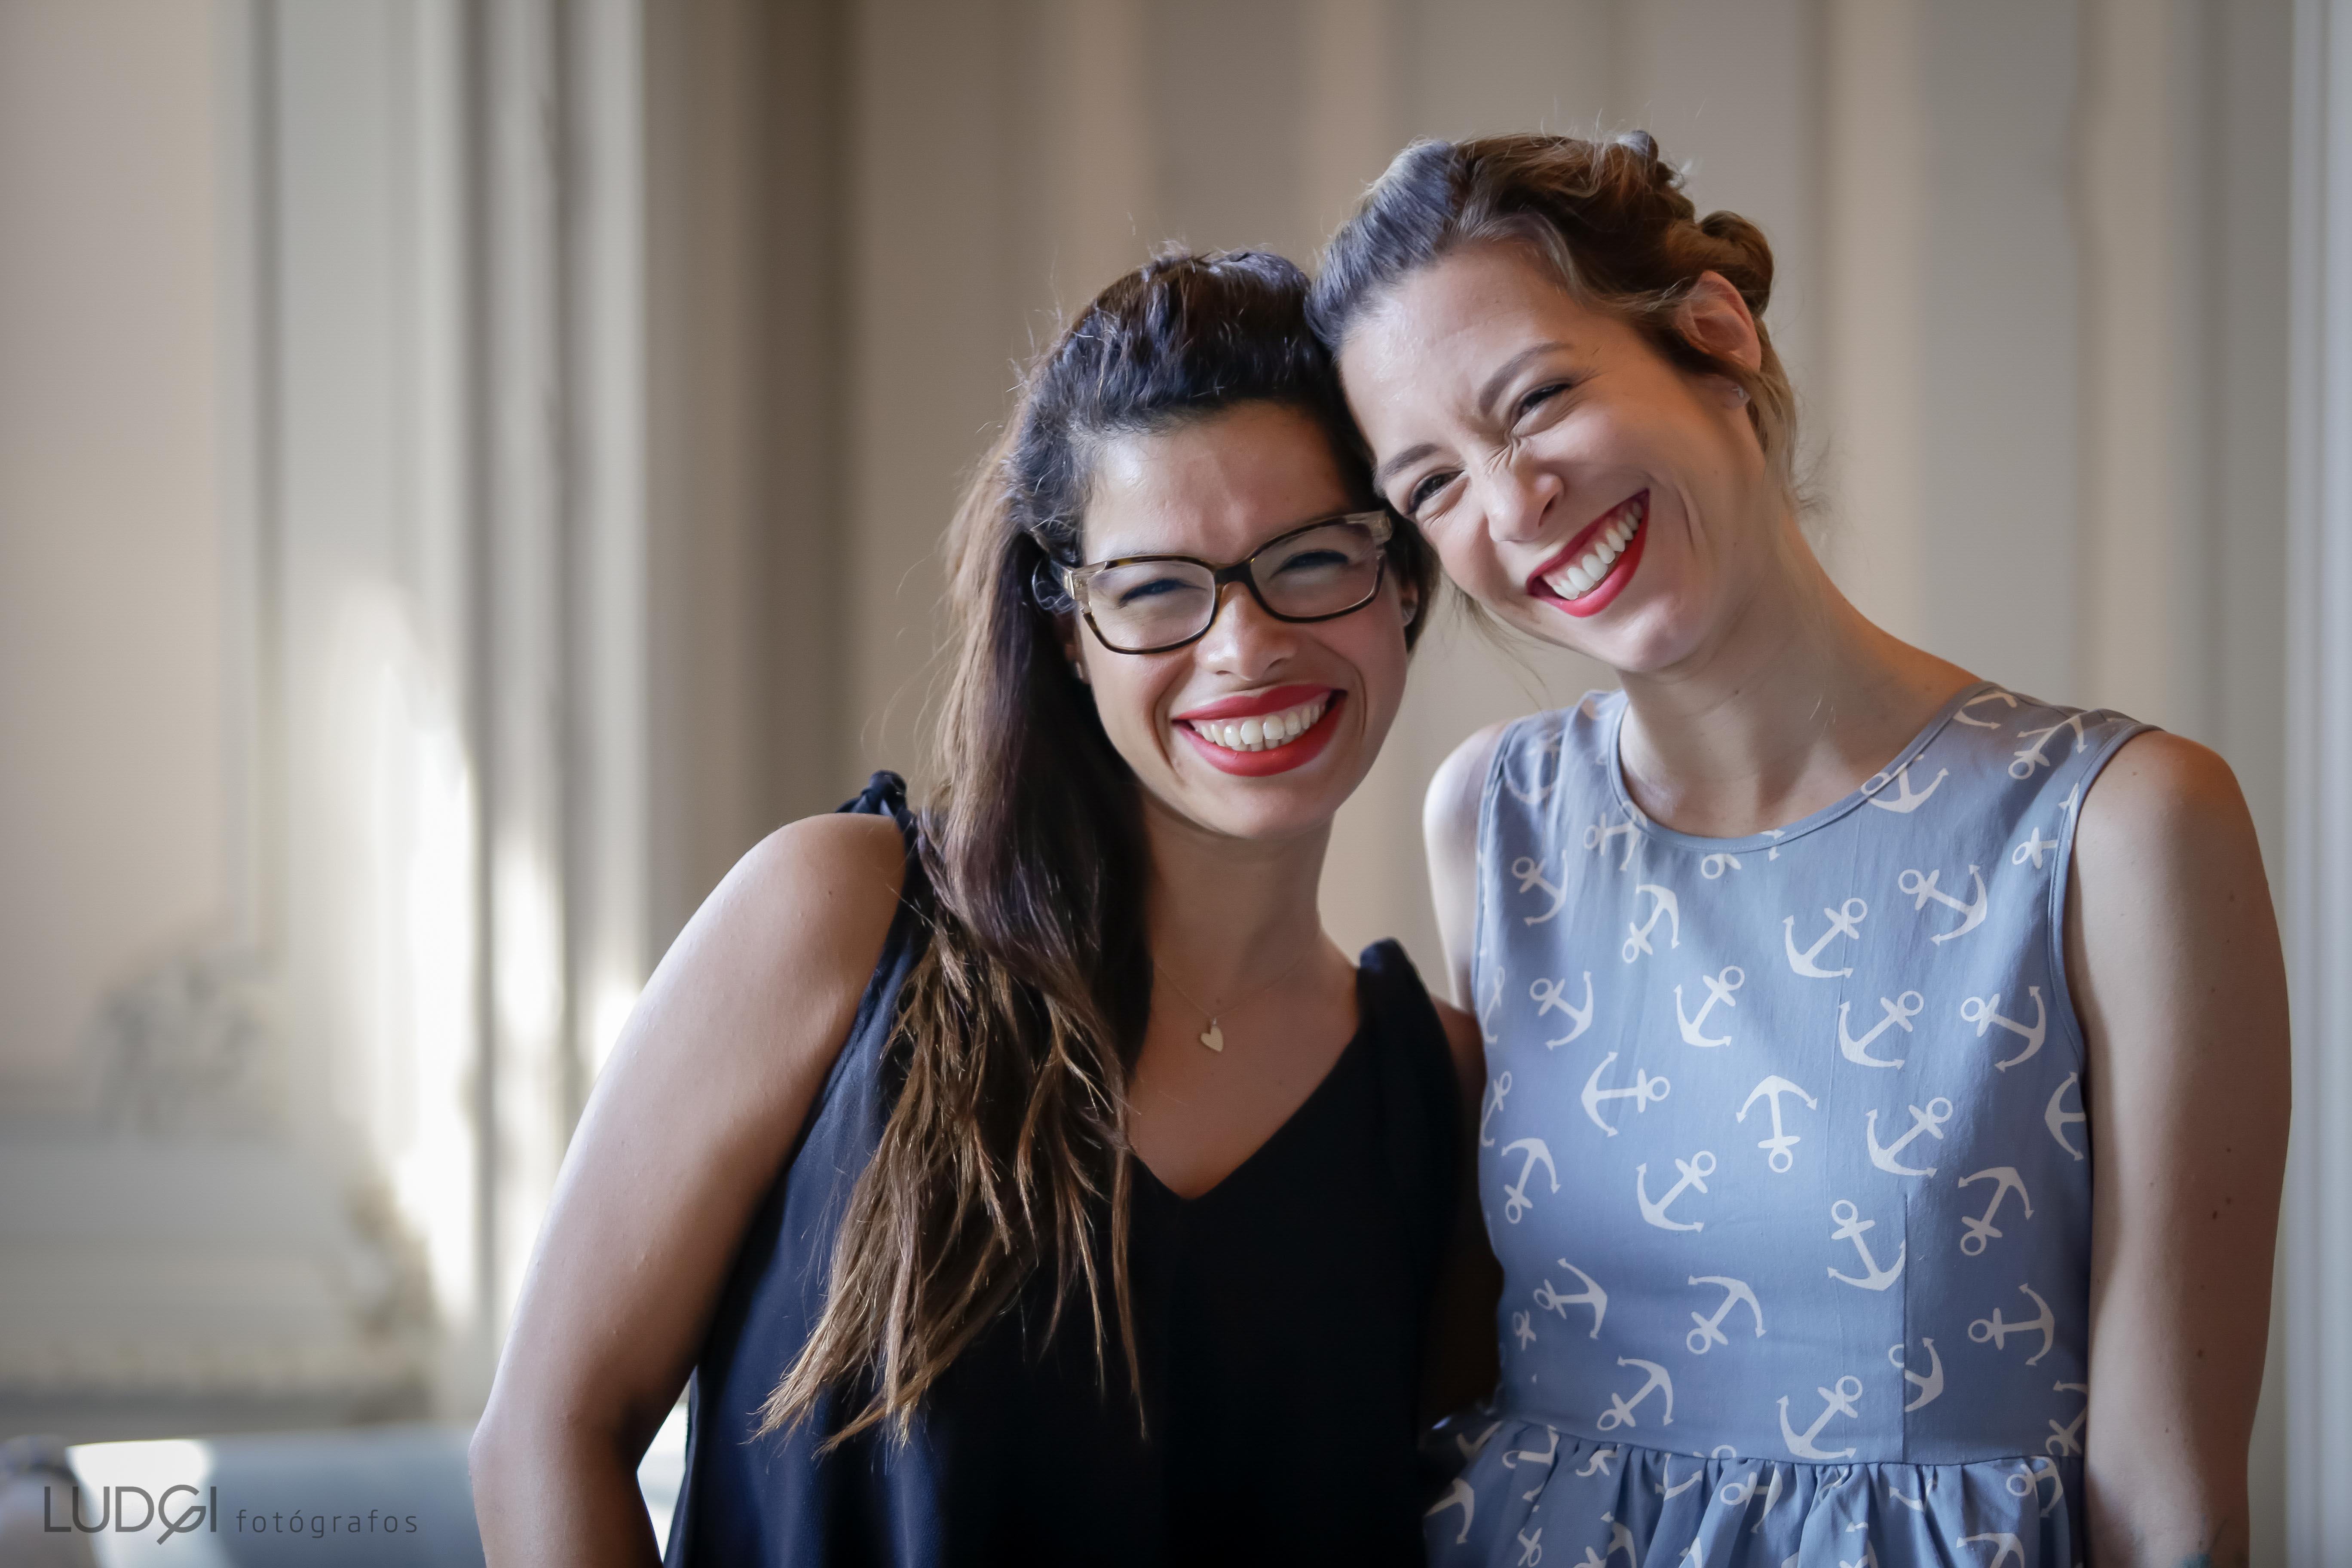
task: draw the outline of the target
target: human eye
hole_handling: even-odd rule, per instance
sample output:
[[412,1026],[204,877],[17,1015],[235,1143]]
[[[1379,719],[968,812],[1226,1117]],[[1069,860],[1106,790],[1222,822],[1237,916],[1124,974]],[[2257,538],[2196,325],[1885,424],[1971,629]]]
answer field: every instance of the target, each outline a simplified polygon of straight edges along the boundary
[[1167,599],[1197,590],[1199,585],[1187,575],[1171,573],[1155,574],[1139,574],[1123,577],[1111,584],[1115,604],[1123,608]]
[[1400,510],[1405,516],[1418,522],[1424,520],[1438,500],[1451,487],[1458,475],[1453,470],[1441,470],[1423,477],[1412,484],[1407,490]]
[[1514,427],[1522,426],[1533,416],[1570,389],[1575,383],[1567,379],[1545,384],[1531,389],[1519,399],[1514,409]]

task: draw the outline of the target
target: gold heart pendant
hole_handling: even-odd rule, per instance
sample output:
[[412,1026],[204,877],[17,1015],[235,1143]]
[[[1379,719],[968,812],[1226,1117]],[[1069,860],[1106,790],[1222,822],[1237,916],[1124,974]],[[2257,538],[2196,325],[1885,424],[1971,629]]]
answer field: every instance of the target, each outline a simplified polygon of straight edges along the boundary
[[1213,1019],[1208,1030],[1198,1037],[1201,1044],[1214,1052],[1222,1053],[1224,1047],[1224,1042],[1221,1028],[1217,1022]]

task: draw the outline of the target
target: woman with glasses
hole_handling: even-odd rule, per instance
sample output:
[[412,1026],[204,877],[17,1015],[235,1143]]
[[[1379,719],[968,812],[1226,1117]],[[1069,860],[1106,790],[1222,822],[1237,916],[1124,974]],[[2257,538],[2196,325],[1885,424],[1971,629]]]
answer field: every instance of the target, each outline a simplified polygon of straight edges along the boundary
[[1430,861],[1457,997],[1475,997],[1491,1047],[1479,1189],[1505,1277],[1502,1382],[1468,1432],[1485,1438],[1430,1523],[1433,1562],[2027,1567],[2245,1561],[2248,1438],[2261,1375],[2287,1114],[2286,1015],[2280,949],[2252,823],[2229,769],[2209,751],[2107,711],[2054,705],[1981,679],[1874,626],[1839,594],[1801,531],[1792,468],[1796,399],[1763,324],[1773,259],[1756,226],[1727,212],[1699,217],[1675,171],[1640,133],[1610,143],[1532,134],[1408,148],[1328,247],[1312,304],[1395,510],[1421,525],[1454,581],[1509,626],[1613,666],[1622,688],[1474,736],[1432,784]]
[[[1416,531],[1379,508],[1290,264],[1244,253],[1159,260],[1107,289],[1034,366],[1012,428],[971,489],[951,531],[955,661],[940,735],[941,787],[917,811],[886,773],[841,813],[780,830],[730,875],[665,958],[583,1117],[473,1451],[478,1504],[492,1563],[648,1563],[656,1549],[630,1479],[639,1454],[691,1373],[691,1442],[667,1554],[674,1563],[1419,1563],[1423,1420],[1491,1383],[1490,1299],[1479,1300],[1465,1172],[1478,1050],[1466,1016],[1434,1006],[1393,942],[1349,961],[1322,932],[1316,893],[1333,816],[1364,777],[1395,713],[1434,563]],[[1473,1343],[1466,1378],[1426,1347]]]

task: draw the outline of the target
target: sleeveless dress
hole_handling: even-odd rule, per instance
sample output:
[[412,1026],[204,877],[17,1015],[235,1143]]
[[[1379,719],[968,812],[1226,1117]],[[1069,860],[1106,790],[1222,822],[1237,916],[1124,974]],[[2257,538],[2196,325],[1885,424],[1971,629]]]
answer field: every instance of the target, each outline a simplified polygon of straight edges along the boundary
[[1178,1197],[1137,1163],[1129,1257],[1144,1376],[1145,1436],[1116,1343],[1108,1349],[1109,1394],[1099,1387],[1086,1304],[1074,1301],[1050,1341],[1043,1334],[1051,1292],[1036,1279],[935,1384],[904,1444],[870,1429],[821,1457],[817,1447],[864,1405],[864,1387],[828,1395],[802,1428],[756,1436],[759,1407],[803,1347],[824,1301],[835,1237],[852,1185],[872,1157],[905,1072],[894,1035],[899,988],[918,955],[929,902],[900,781],[880,773],[845,810],[891,815],[909,841],[902,903],[849,1035],[792,1155],[749,1227],[689,1384],[689,1444],[666,1557],[668,1564],[940,1564],[1308,1561],[1421,1563],[1421,1506],[1442,1481],[1420,1458],[1416,1409],[1424,1320],[1451,1219],[1460,1141],[1456,1092],[1444,1027],[1409,963],[1393,942],[1366,950],[1358,976],[1361,1026],[1316,1090],[1272,1137],[1219,1184],[1191,1201]]
[[1492,1406],[1447,1423],[1464,1469],[1425,1518],[1433,1563],[1601,1564],[2035,1568],[2080,1563],[2091,1214],[2083,1040],[2066,984],[2060,929],[2077,804],[2103,765],[2142,726],[2112,713],[2059,709],[1982,682],[1959,692],[1888,767],[1847,799],[1787,827],[1739,839],[1696,838],[1650,822],[1626,796],[1618,763],[1622,692],[1517,721],[1502,735],[1482,799],[1475,986],[1488,1061],[1479,1133],[1479,1201],[1507,1284],[1497,1312],[1504,1370]]

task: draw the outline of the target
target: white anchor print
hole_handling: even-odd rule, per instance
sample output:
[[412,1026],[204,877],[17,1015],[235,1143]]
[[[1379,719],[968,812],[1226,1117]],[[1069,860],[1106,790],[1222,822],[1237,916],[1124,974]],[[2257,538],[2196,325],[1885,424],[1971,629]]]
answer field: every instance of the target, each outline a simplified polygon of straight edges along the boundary
[[1586,1547],[1584,1560],[1573,1568],[1607,1568],[1622,1550],[1626,1559],[1626,1568],[1637,1568],[1632,1534],[1623,1524],[1615,1521],[1611,1513],[1603,1512],[1600,1521],[1612,1526],[1611,1542],[1605,1554],[1596,1556],[1590,1546]]
[[1829,1278],[1866,1289],[1882,1292],[1901,1275],[1907,1252],[1907,1241],[1898,1245],[1898,1256],[1891,1267],[1882,1269],[1876,1262],[1863,1235],[1877,1222],[1860,1220],[1856,1205],[1850,1200],[1840,1199],[1832,1205],[1832,1216],[1838,1227],[1832,1234],[1832,1240],[1851,1240],[1857,1248],[1866,1270],[1865,1278],[1856,1279],[1832,1268],[1827,1270]]
[[1548,1447],[1543,1450],[1522,1449],[1505,1452],[1500,1460],[1506,1469],[1517,1468],[1519,1461],[1526,1460],[1549,1467],[1556,1458],[1559,1442],[1559,1432],[1548,1426],[1546,1429],[1548,1436]]
[[1624,821],[1614,825],[1608,823],[1605,818],[1585,829],[1583,837],[1584,846],[1588,851],[1605,851],[1610,839],[1622,837],[1625,839],[1624,854],[1618,869],[1622,870],[1630,868],[1631,862],[1639,847],[1638,817],[1629,811]]
[[1501,1037],[1495,1027],[1495,1016],[1501,1004],[1506,973],[1498,966],[1493,971],[1490,994],[1478,1011],[1478,1019],[1485,1043],[1490,1047],[1501,1043]]
[[1732,1043],[1728,1034],[1719,1038],[1708,1038],[1704,1032],[1704,1024],[1717,1003],[1735,1009],[1738,1004],[1732,994],[1744,986],[1744,972],[1738,965],[1727,965],[1715,976],[1701,975],[1700,980],[1709,994],[1694,1018],[1685,1012],[1683,1005],[1683,986],[1678,984],[1674,988],[1675,1009],[1683,1039],[1687,1044],[1701,1047],[1718,1047]]
[[1532,1327],[1530,1311],[1519,1309],[1512,1313],[1512,1332],[1517,1342],[1517,1349],[1523,1353],[1536,1341],[1537,1337]]
[[1772,1136],[1759,1141],[1759,1147],[1769,1151],[1768,1163],[1775,1173],[1786,1173],[1793,1167],[1793,1145],[1802,1139],[1783,1130],[1780,1095],[1791,1092],[1802,1100],[1808,1109],[1818,1110],[1818,1101],[1796,1084],[1774,1074],[1759,1082],[1738,1111],[1735,1119],[1743,1124],[1748,1110],[1759,1098],[1768,1100],[1773,1129]]
[[1838,910],[1823,910],[1831,923],[1828,930],[1801,954],[1794,941],[1794,916],[1784,917],[1784,944],[1790,969],[1801,976],[1822,978],[1845,977],[1853,973],[1851,968],[1832,970],[1822,968],[1814,962],[1826,945],[1837,936],[1860,937],[1860,923],[1867,915],[1867,903],[1858,897],[1847,899]]
[[1980,1534],[1959,1538],[1956,1543],[1959,1545],[1993,1542],[1998,1549],[1993,1558],[1983,1568],[1999,1568],[2013,1558],[2021,1568],[2025,1564],[2021,1541],[2013,1533],[2000,1532]]
[[2030,1027],[2000,1015],[1997,1010],[2000,1000],[1999,993],[1985,998],[1969,997],[1960,1005],[1961,1020],[1976,1025],[1977,1038],[1983,1038],[1990,1026],[1997,1025],[2026,1040],[2025,1048],[2014,1057],[1995,1064],[1998,1070],[2005,1070],[2034,1057],[2042,1047],[2046,1035],[2047,1011],[2038,986],[2029,986],[2029,994],[2037,1006],[2037,1019]]
[[1783,1495],[1784,1480],[1780,1467],[1775,1465],[1770,1468],[1769,1484],[1766,1489],[1762,1505],[1759,1510],[1757,1521],[1750,1531],[1750,1534],[1760,1534],[1762,1528],[1772,1509]]
[[1513,1087],[1511,1073],[1507,1069],[1498,1075],[1493,1084],[1491,1097],[1481,1116],[1479,1142],[1481,1147],[1493,1147],[1496,1141],[1488,1132],[1487,1127],[1493,1117],[1499,1110]]
[[1510,873],[1518,879],[1518,891],[1526,894],[1538,889],[1551,895],[1553,901],[1550,908],[1542,914],[1523,916],[1524,923],[1530,926],[1549,921],[1557,916],[1566,900],[1565,877],[1558,887],[1544,879],[1543,859],[1521,856],[1514,860]]
[[[1869,805],[1898,814],[1911,814],[1929,799],[1949,773],[1948,769],[1939,768],[1935,778],[1925,790],[1915,793],[1908,776],[1909,763],[1905,764],[1892,774],[1881,773],[1864,784],[1863,791]],[[1899,784],[1899,792],[1894,799],[1880,798],[1880,794],[1888,783]]]
[[1643,1110],[1648,1103],[1664,1100],[1671,1087],[1666,1078],[1650,1076],[1645,1069],[1638,1068],[1633,1085],[1627,1089],[1603,1089],[1599,1087],[1601,1076],[1618,1058],[1614,1051],[1607,1054],[1592,1071],[1580,1097],[1586,1114],[1607,1136],[1617,1136],[1618,1130],[1603,1121],[1599,1111],[1600,1102],[1613,1099],[1632,1099],[1637,1113]]
[[1538,1526],[1531,1533],[1526,1531],[1517,1531],[1517,1540],[1522,1550],[1520,1557],[1515,1561],[1514,1568],[1530,1568],[1540,1563],[1542,1554],[1540,1544],[1541,1527]]
[[2011,864],[2021,867],[2030,861],[2036,870],[2042,869],[2045,854],[2059,848],[2059,840],[2041,838],[2037,828],[2030,829],[2029,838],[2016,846],[2011,854]]
[[1505,1187],[1507,1221],[1517,1225],[1532,1205],[1525,1191],[1533,1169],[1539,1161],[1547,1173],[1552,1192],[1557,1193],[1559,1185],[1554,1163],[1545,1141],[1530,1136],[1503,1146],[1500,1158],[1525,1150],[1526,1157],[1517,1184]]
[[2084,710],[2072,715],[2045,729],[2020,731],[2019,740],[2033,742],[2031,746],[2021,746],[2008,770],[2011,778],[2022,781],[2032,778],[2037,768],[2052,765],[2043,753],[2051,737],[2062,730],[2071,730],[2074,738],[2074,752],[2080,753],[2088,745],[2084,731],[2084,724],[2095,721],[2102,710]]
[[1825,1400],[1824,1407],[1810,1427],[1800,1435],[1789,1421],[1789,1396],[1780,1396],[1778,1405],[1782,1436],[1792,1455],[1801,1458],[1824,1461],[1850,1458],[1857,1452],[1852,1447],[1831,1451],[1819,1447],[1815,1441],[1832,1417],[1840,1415],[1858,1418],[1857,1401],[1864,1390],[1859,1379],[1849,1374],[1839,1379],[1835,1388],[1817,1388],[1816,1392]]
[[1607,1466],[1620,1456],[1620,1448],[1613,1445],[1595,1449],[1583,1468],[1575,1473],[1579,1479],[1590,1478],[1597,1474],[1605,1477],[1611,1474]]
[[2045,1125],[2051,1135],[2074,1159],[2079,1162],[2086,1157],[2084,1152],[2074,1147],[2063,1131],[2067,1125],[2087,1121],[2087,1115],[2083,1111],[2067,1112],[2062,1110],[2062,1100],[2068,1090],[2077,1085],[2078,1074],[2069,1073],[2053,1092],[2047,1104],[2044,1116]]
[[[1764,834],[1776,841],[1785,836],[1785,830],[1774,828],[1763,829]],[[1777,860],[1781,853],[1776,843],[1768,852],[1768,860]]]
[[1530,984],[1530,998],[1538,1003],[1538,1020],[1554,1009],[1567,1014],[1573,1026],[1562,1037],[1544,1041],[1547,1048],[1555,1048],[1572,1042],[1589,1028],[1592,1021],[1594,1009],[1591,978],[1589,971],[1583,973],[1584,1005],[1580,1009],[1570,1005],[1561,994],[1566,982],[1539,978]]
[[1462,1511],[1462,1523],[1455,1543],[1465,1543],[1475,1517],[1475,1494],[1466,1480],[1457,1476],[1452,1481],[1446,1494],[1424,1511],[1424,1519],[1433,1518],[1449,1508],[1459,1507]]
[[1728,1344],[1728,1339],[1720,1327],[1736,1304],[1745,1301],[1752,1314],[1755,1337],[1762,1338],[1765,1332],[1761,1319],[1760,1306],[1748,1283],[1729,1277],[1689,1277],[1688,1283],[1693,1286],[1706,1284],[1723,1288],[1727,1293],[1712,1317],[1704,1317],[1695,1310],[1690,1315],[1696,1327],[1686,1337],[1686,1344],[1692,1354],[1705,1354],[1717,1343]]
[[1649,938],[1662,917],[1670,921],[1670,948],[1679,948],[1679,917],[1677,897],[1671,889],[1653,884],[1636,884],[1635,895],[1649,894],[1653,900],[1648,919],[1638,926],[1629,922],[1630,935],[1620,951],[1624,963],[1632,963],[1642,954],[1654,952]]
[[2017,706],[2017,699],[2006,690],[1994,689],[1984,692],[1964,703],[1955,713],[1955,718],[1958,722],[1975,727],[1999,729],[1999,721],[1976,719],[1969,716],[1969,710],[1987,701],[2000,701],[2013,711]]
[[[1767,1499],[1766,1509],[1762,1511],[1768,1511],[1772,1501],[1777,1500],[1781,1489],[1781,1481],[1778,1466],[1769,1466],[1770,1479],[1769,1490],[1759,1483],[1763,1471],[1749,1472],[1746,1477],[1726,1482],[1717,1492],[1717,1500],[1726,1508],[1741,1509],[1760,1491],[1764,1491]],[[1735,1457],[1727,1446],[1719,1446],[1715,1452],[1718,1459]]]
[[1967,1234],[1959,1241],[1960,1251],[1969,1256],[1980,1256],[1987,1250],[1990,1238],[2000,1238],[2004,1234],[1992,1224],[2007,1194],[2013,1189],[2021,1198],[2025,1217],[2030,1220],[2033,1215],[2030,1197],[2015,1167],[2002,1166],[1987,1169],[1960,1179],[1957,1185],[1963,1187],[1981,1179],[1991,1179],[1997,1184],[1990,1205],[1982,1217],[1962,1216],[1962,1223]]
[[1898,1026],[1907,1034],[1913,1032],[1912,1019],[1924,1010],[1925,999],[1917,991],[1906,991],[1897,999],[1880,998],[1884,1017],[1859,1039],[1852,1036],[1847,1026],[1851,1003],[1840,1003],[1838,1024],[1840,1050],[1846,1061],[1874,1068],[1902,1068],[1906,1058],[1879,1058],[1869,1054],[1868,1047],[1890,1026]]
[[1663,1462],[1664,1481],[1654,1483],[1654,1490],[1663,1499],[1671,1500],[1700,1483],[1704,1477],[1705,1469],[1703,1463],[1693,1474],[1678,1483],[1672,1483],[1671,1466],[1674,1456],[1669,1454]]
[[1555,1260],[1559,1267],[1575,1275],[1585,1288],[1581,1293],[1571,1296],[1559,1294],[1547,1277],[1532,1294],[1538,1308],[1554,1312],[1566,1321],[1566,1308],[1570,1305],[1590,1305],[1593,1310],[1593,1323],[1589,1338],[1598,1339],[1608,1305],[1608,1294],[1591,1276],[1564,1258]]
[[[2072,1421],[2063,1426],[2053,1418],[2046,1421],[2053,1434],[2045,1442],[2045,1451],[2053,1457],[2083,1456],[2083,1431],[2087,1415],[2087,1404]],[[2085,1384],[2060,1382],[2053,1384],[2053,1392],[2078,1392],[2087,1399],[2089,1385]]]
[[[1865,1537],[1864,1554],[1860,1560],[1853,1562],[1839,1559],[1838,1568],[1880,1568],[1873,1542]],[[1846,1527],[1849,1533],[1867,1529],[1867,1521],[1858,1521]]]
[[1971,863],[1966,872],[1974,879],[1975,896],[1972,902],[1964,902],[1937,889],[1938,870],[1923,873],[1916,869],[1906,869],[1897,879],[1900,892],[1916,897],[1915,910],[1924,910],[1930,900],[1963,914],[1962,923],[1952,931],[1930,935],[1931,942],[1939,944],[1969,933],[1983,922],[1989,912],[1989,897],[1979,868]]
[[1890,1481],[1888,1485],[1888,1494],[1890,1500],[1898,1502],[1916,1512],[1925,1512],[1925,1481],[1921,1482],[1921,1491],[1916,1496],[1905,1494]]
[[[1538,782],[1527,789],[1522,789],[1506,766],[1502,773],[1502,783],[1510,795],[1523,804],[1530,806],[1540,805],[1558,787],[1559,781],[1557,776],[1548,782]],[[1559,751],[1554,747],[1545,748],[1556,757]]]
[[1671,1425],[1674,1396],[1672,1382],[1667,1370],[1658,1363],[1636,1358],[1618,1357],[1616,1364],[1621,1367],[1638,1368],[1643,1372],[1645,1380],[1641,1389],[1628,1400],[1617,1394],[1610,1394],[1610,1407],[1597,1417],[1595,1425],[1599,1430],[1608,1431],[1636,1426],[1635,1413],[1654,1390],[1664,1393],[1664,1410],[1660,1425]]
[[1465,1462],[1475,1458],[1503,1424],[1498,1420],[1492,1423],[1474,1438],[1466,1437],[1458,1432],[1454,1435],[1454,1442]]
[[1739,870],[1744,868],[1738,856],[1726,852],[1717,852],[1703,856],[1700,864],[1701,876],[1707,880],[1720,879],[1727,870]]
[[2033,1321],[2005,1321],[1997,1307],[1989,1318],[1972,1321],[1969,1331],[1971,1341],[1978,1343],[1992,1343],[1996,1350],[2005,1351],[2007,1337],[2012,1333],[2038,1331],[2042,1335],[2042,1348],[2023,1363],[2030,1366],[2039,1363],[2049,1352],[2054,1342],[2054,1317],[2045,1300],[2026,1283],[2018,1288],[2037,1305],[2039,1316]]
[[1942,1129],[1954,1115],[1954,1108],[1948,1100],[1938,1096],[1925,1108],[1914,1105],[1908,1107],[1914,1124],[1890,1146],[1881,1146],[1875,1136],[1876,1109],[1868,1110],[1865,1128],[1866,1142],[1873,1165],[1895,1175],[1916,1177],[1934,1175],[1937,1167],[1915,1168],[1903,1165],[1895,1160],[1904,1148],[1924,1133],[1942,1141]]
[[1712,1152],[1701,1150],[1689,1160],[1674,1159],[1681,1179],[1656,1202],[1651,1202],[1645,1192],[1646,1163],[1637,1164],[1637,1198],[1643,1219],[1655,1227],[1675,1231],[1697,1231],[1703,1228],[1704,1222],[1679,1223],[1667,1218],[1665,1211],[1685,1189],[1694,1188],[1702,1194],[1707,1192],[1704,1178],[1714,1174],[1717,1164]]
[[1924,1376],[1910,1371],[1906,1365],[1905,1345],[1898,1343],[1889,1349],[1889,1363],[1902,1373],[1906,1383],[1919,1390],[1919,1394],[1903,1407],[1906,1414],[1917,1410],[1940,1396],[1944,1389],[1944,1373],[1933,1339],[1923,1337],[1920,1342],[1928,1350],[1931,1363],[1929,1373]]
[[2011,1474],[2005,1481],[2005,1489],[2019,1499],[2038,1498],[2042,1481],[2050,1482],[2052,1491],[2049,1500],[2041,1505],[2038,1516],[2045,1520],[2063,1498],[2063,1484],[2050,1458],[2036,1457],[2028,1460],[2029,1469]]

